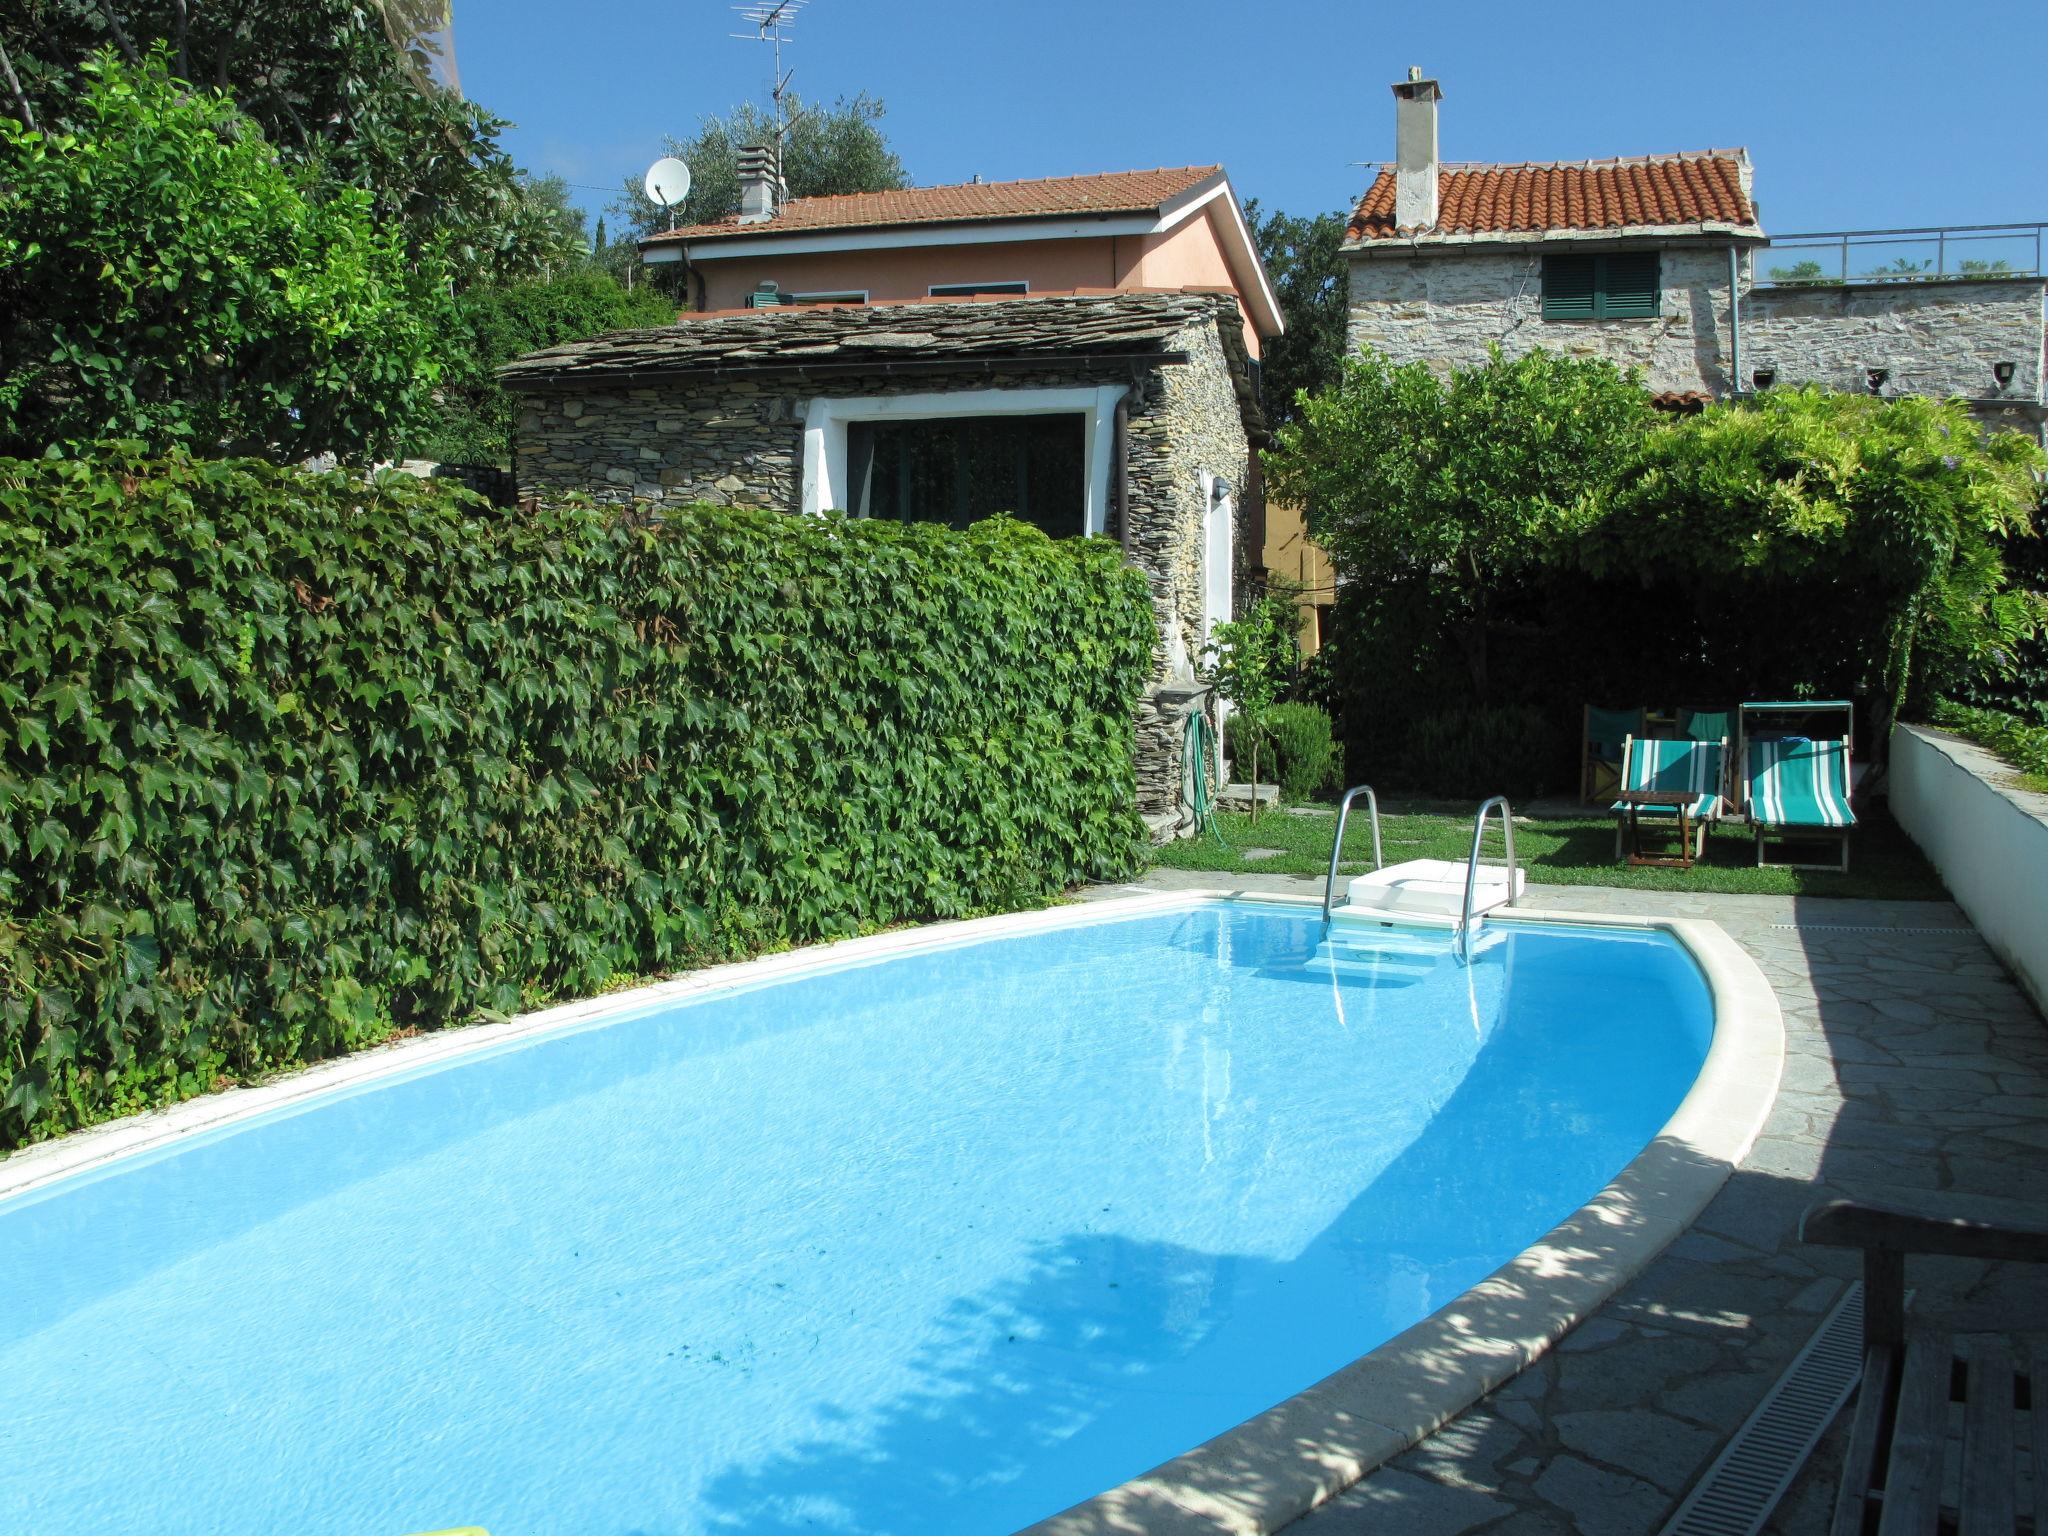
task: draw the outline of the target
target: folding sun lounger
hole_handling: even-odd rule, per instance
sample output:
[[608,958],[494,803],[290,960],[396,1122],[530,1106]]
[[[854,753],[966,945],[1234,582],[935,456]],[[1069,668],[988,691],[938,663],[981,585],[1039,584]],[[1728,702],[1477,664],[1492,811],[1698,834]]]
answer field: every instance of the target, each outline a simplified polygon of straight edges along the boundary
[[1840,840],[1840,862],[1832,864],[1785,863],[1784,868],[1848,868],[1848,836],[1856,821],[1850,802],[1850,744],[1848,739],[1816,739],[1789,737],[1748,740],[1744,750],[1744,778],[1747,789],[1747,814],[1755,832],[1756,864],[1766,864],[1766,837],[1797,841]]
[[1625,834],[1637,829],[1646,818],[1675,823],[1685,849],[1679,860],[1644,860],[1636,854],[1636,862],[1677,862],[1688,866],[1703,855],[1707,826],[1724,814],[1723,773],[1727,740],[1628,738],[1624,744],[1619,790],[1626,796],[1611,806],[1617,818],[1615,857],[1622,858]]

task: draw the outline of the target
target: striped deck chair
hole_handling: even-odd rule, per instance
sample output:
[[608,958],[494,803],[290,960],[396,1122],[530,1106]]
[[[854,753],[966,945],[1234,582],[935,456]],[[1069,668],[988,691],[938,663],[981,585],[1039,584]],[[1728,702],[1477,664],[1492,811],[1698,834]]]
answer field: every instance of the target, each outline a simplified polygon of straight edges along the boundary
[[[1720,818],[1726,808],[1723,787],[1727,740],[1649,739],[1630,737],[1625,741],[1619,789],[1669,791],[1672,797],[1669,806],[1635,807],[1638,819],[1678,819],[1681,805],[1692,824],[1694,841],[1691,857],[1703,858],[1707,824]],[[1629,805],[1618,801],[1611,807],[1616,817],[1615,858],[1621,858]]]
[[1793,868],[1848,868],[1848,834],[1856,822],[1850,802],[1850,740],[1787,737],[1751,740],[1745,744],[1743,776],[1747,792],[1747,814],[1755,831],[1756,862],[1759,867],[1766,863],[1766,836],[1776,836],[1782,840],[1811,841],[1833,837],[1840,841],[1839,864],[1784,864]]
[[[1737,713],[1731,708],[1689,706],[1681,705],[1678,711],[1678,737],[1706,742],[1738,740]],[[1731,815],[1739,805],[1734,775],[1737,767],[1733,754],[1724,751],[1722,758],[1722,778],[1718,788],[1724,799],[1721,814]]]

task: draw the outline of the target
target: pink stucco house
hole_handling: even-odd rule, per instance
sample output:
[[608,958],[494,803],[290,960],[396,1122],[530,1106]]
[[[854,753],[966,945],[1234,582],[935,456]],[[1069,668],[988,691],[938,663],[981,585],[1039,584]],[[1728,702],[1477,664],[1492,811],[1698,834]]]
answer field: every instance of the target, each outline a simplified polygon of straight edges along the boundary
[[1278,305],[1229,182],[1220,166],[1203,166],[918,188],[784,201],[764,159],[743,184],[743,211],[730,218],[655,235],[641,242],[648,265],[683,264],[689,308],[711,312],[770,304],[866,303],[995,295],[1201,289],[1228,291],[1238,300],[1247,355],[1256,360],[1263,340],[1282,329]]

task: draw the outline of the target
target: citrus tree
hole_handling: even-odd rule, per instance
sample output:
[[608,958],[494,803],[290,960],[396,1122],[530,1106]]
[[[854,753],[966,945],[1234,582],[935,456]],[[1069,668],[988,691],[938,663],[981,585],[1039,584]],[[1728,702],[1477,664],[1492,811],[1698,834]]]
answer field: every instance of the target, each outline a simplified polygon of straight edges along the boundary
[[1298,658],[1299,611],[1290,603],[1267,594],[1249,605],[1241,619],[1218,623],[1205,649],[1209,681],[1232,706],[1250,748],[1253,821],[1258,813],[1259,762],[1268,716],[1292,680]]
[[1475,699],[1487,700],[1489,639],[1497,594],[1550,561],[1598,512],[1601,497],[1655,418],[1647,396],[1636,378],[1604,360],[1569,358],[1539,350],[1508,360],[1496,348],[1486,364],[1440,377],[1422,362],[1400,365],[1371,350],[1350,359],[1337,386],[1303,398],[1266,458],[1270,495],[1305,507],[1310,531],[1345,579],[1367,586],[1403,583],[1425,587],[1435,610],[1449,614],[1460,632]]

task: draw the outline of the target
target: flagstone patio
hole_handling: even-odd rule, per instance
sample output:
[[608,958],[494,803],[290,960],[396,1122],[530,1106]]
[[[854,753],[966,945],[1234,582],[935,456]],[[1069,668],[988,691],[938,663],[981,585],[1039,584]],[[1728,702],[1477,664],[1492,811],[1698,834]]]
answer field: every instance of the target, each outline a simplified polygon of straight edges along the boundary
[[[1882,1198],[1913,1190],[2048,1199],[2048,1027],[1953,904],[1532,887],[1527,904],[1544,908],[1704,918],[1718,923],[1749,951],[1773,983],[1785,1017],[1788,1057],[1775,1110],[1755,1148],[1692,1229],[1536,1365],[1340,1497],[1290,1527],[1290,1535],[1513,1536],[1646,1536],[1657,1531],[1726,1438],[1741,1424],[1856,1273],[1856,1256],[1798,1243],[1798,1216],[1819,1198]],[[1946,1260],[1913,1261],[1914,1310],[1962,1328],[2048,1327],[2048,1269]],[[1825,1530],[1844,1424],[1838,1423],[1767,1529],[1789,1536]],[[1215,886],[1320,895],[1320,882],[1287,876],[1225,876],[1156,869],[1146,889]]]

